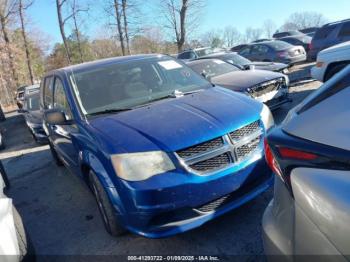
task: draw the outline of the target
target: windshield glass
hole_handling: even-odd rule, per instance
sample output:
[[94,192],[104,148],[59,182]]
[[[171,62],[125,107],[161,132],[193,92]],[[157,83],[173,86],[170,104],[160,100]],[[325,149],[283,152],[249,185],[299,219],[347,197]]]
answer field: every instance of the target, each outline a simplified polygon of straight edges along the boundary
[[91,114],[107,110],[133,108],[170,95],[175,91],[184,92],[188,92],[209,87],[212,85],[207,81],[180,62],[168,57],[161,56],[139,60],[134,60],[123,62],[117,62],[113,64],[95,66],[75,72],[72,72],[69,76],[80,105],[84,114]]
[[273,42],[269,42],[265,44],[268,45],[274,49],[277,50],[283,50],[288,49],[292,47],[294,47],[290,44],[282,41],[271,41]]
[[190,63],[189,66],[196,72],[200,74],[204,74],[207,77],[213,77],[225,74],[233,71],[237,71],[240,70],[236,67],[221,60],[215,59],[206,59],[196,62]]
[[243,66],[251,63],[251,61],[237,54],[228,54],[223,57],[225,61],[230,63],[232,64],[239,65]]
[[26,109],[30,111],[35,111],[40,109],[39,100],[39,94],[36,96],[32,96],[27,98],[26,101]]
[[198,57],[201,57],[215,53],[213,52],[215,51],[211,48],[204,48],[206,49],[195,50],[196,53]]

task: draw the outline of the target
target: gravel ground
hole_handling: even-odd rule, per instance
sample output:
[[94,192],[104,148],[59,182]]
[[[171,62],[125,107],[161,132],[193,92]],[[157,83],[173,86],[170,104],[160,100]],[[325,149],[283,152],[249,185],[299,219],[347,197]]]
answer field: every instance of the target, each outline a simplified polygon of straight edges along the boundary
[[[249,203],[197,229],[166,239],[146,239],[136,235],[130,234],[117,238],[110,237],[105,231],[93,197],[83,182],[77,177],[71,174],[64,168],[57,168],[52,160],[48,146],[40,146],[34,143],[24,123],[22,116],[13,113],[7,115],[8,120],[0,125],[4,132],[7,145],[7,149],[0,152],[0,158],[3,162],[10,178],[12,187],[9,193],[22,216],[25,224],[34,243],[35,249],[39,255],[167,255],[219,255],[221,259],[231,255],[239,255],[240,260],[252,261],[264,260],[261,236],[261,220],[264,209],[272,197],[272,189],[266,192]],[[295,106],[313,90],[320,86],[320,82],[302,82],[294,85],[291,90],[292,103],[286,104],[280,109],[274,112],[276,123],[281,122],[291,107]],[[69,260],[69,257],[60,257],[60,260]],[[45,257],[39,257],[39,261],[45,259]]]

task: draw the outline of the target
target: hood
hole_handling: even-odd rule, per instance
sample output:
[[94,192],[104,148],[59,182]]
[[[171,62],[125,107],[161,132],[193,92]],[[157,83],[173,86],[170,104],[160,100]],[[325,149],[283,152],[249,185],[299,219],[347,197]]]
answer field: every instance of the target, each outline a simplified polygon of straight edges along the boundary
[[253,62],[248,64],[249,65],[254,65],[256,69],[261,70],[278,71],[280,71],[286,68],[288,68],[288,65],[282,63],[268,62]]
[[274,72],[262,70],[247,70],[245,71],[236,71],[214,77],[213,76],[211,80],[214,84],[228,88],[232,90],[242,92],[246,91],[246,89],[254,86],[261,83],[275,79],[280,77],[284,77],[282,74]]
[[156,102],[148,106],[116,114],[100,117],[90,120],[90,125],[100,133],[101,137],[108,146],[109,153],[138,152],[157,150],[172,152],[219,137],[230,132],[259,119],[263,105],[244,95],[219,87],[215,87],[190,95],[178,98],[172,98]]
[[335,45],[326,49],[322,51],[321,50],[321,54],[325,54],[335,52],[347,50],[350,50],[350,41],[348,41],[337,45]]

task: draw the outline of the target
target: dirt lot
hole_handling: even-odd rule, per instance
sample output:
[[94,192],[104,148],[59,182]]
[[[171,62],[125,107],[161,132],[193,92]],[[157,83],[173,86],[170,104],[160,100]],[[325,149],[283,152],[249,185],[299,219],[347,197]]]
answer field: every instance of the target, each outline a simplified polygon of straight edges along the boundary
[[[153,240],[130,234],[117,238],[110,237],[105,231],[93,197],[83,182],[64,168],[57,168],[52,160],[48,146],[39,146],[35,144],[24,124],[23,117],[13,112],[7,115],[8,120],[0,126],[4,130],[7,147],[5,151],[0,152],[0,157],[4,163],[13,186],[9,192],[22,216],[39,255],[136,255],[156,255],[160,254],[165,255],[218,255],[222,258],[231,255],[243,255],[246,261],[263,260],[263,256],[255,257],[264,253],[261,238],[261,220],[264,209],[272,197],[272,189],[242,207],[199,228],[170,238]],[[319,82],[306,82],[297,84],[291,88],[293,102],[285,105],[274,113],[276,122],[281,122],[291,107],[295,106],[308,94],[320,86]],[[60,257],[60,259],[68,259],[68,257]]]

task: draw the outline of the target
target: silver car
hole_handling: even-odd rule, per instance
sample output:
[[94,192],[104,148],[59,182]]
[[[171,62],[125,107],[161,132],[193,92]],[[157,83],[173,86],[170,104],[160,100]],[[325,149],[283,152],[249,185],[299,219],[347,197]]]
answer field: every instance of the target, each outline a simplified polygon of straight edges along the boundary
[[267,162],[276,175],[275,180],[274,198],[265,211],[263,218],[263,238],[266,255],[283,255],[281,256],[267,256],[272,260],[281,260],[282,256],[288,261],[292,261],[297,258],[290,255],[332,255],[322,257],[321,261],[350,261],[350,133],[350,109],[349,105],[350,89],[350,65],[344,70],[322,86],[291,111],[281,125],[270,132],[265,143],[265,150]]
[[20,216],[17,211],[12,204],[12,200],[5,195],[4,191],[6,187],[9,187],[9,183],[2,164],[0,160],[0,261],[5,262],[15,262],[24,260],[27,261],[35,261],[34,252],[32,246],[29,241],[27,236]]

